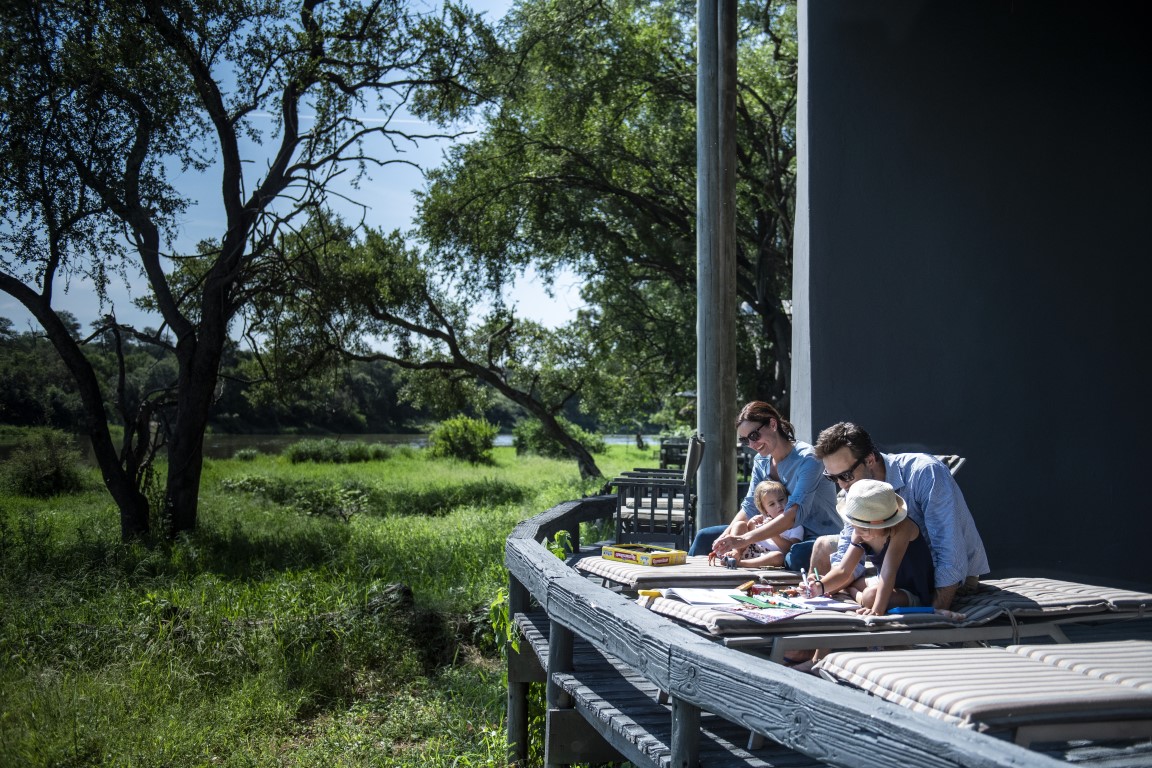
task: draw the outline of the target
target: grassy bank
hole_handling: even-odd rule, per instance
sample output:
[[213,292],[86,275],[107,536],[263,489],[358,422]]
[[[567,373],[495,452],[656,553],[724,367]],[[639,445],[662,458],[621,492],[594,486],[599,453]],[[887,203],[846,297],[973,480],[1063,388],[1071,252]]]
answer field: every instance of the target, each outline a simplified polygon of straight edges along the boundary
[[[277,457],[209,462],[203,478],[199,530],[172,544],[121,545],[117,512],[92,473],[90,491],[43,500],[0,494],[0,753],[6,766],[230,766],[503,765],[503,666],[488,624],[488,607],[504,588],[503,541],[517,521],[594,489],[580,483],[573,463],[516,458],[512,449],[497,449],[494,466],[477,466],[424,458],[421,451],[399,450],[383,461],[338,465],[290,462]],[[606,475],[654,461],[631,446],[613,446],[597,460]]]

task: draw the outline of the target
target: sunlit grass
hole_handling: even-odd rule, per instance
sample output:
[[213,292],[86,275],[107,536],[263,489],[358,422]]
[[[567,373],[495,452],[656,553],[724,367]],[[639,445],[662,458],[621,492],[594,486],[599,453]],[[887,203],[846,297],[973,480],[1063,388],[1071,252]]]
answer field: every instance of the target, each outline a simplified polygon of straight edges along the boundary
[[[398,451],[385,461],[335,465],[297,463],[271,456],[208,462],[203,476],[198,530],[171,543],[120,544],[118,512],[90,473],[91,491],[41,500],[0,494],[0,751],[6,766],[187,765],[262,766],[503,765],[503,667],[486,627],[487,607],[506,585],[503,544],[515,523],[565,500],[596,492],[603,481],[580,482],[574,463],[516,456],[511,448],[498,448],[490,466],[423,458],[420,451]],[[357,484],[368,489],[373,506],[345,520],[309,514],[254,493],[228,490],[228,480],[255,475],[274,483]],[[655,460],[631,446],[613,446],[598,459],[605,476]]]

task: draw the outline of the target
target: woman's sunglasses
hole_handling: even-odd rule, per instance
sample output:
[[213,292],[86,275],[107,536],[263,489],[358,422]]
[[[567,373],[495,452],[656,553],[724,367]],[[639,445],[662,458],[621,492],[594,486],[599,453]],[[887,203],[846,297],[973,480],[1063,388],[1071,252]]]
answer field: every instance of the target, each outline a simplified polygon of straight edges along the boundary
[[[759,441],[761,438],[761,429],[756,429],[744,437],[738,437],[738,442],[740,446],[745,447],[749,445],[750,443]],[[764,423],[760,423],[761,428],[768,425]]]

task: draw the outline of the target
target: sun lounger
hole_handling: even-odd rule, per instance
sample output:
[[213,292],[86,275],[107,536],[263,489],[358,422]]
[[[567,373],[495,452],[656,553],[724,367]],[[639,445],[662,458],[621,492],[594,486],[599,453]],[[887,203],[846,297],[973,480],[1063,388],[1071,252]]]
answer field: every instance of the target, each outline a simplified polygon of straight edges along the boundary
[[980,606],[994,605],[1018,617],[1042,617],[1057,614],[1064,616],[1114,612],[1137,613],[1146,612],[1152,615],[1152,594],[1136,591],[1044,578],[1016,577],[983,581],[978,592],[958,598],[956,610],[967,610]]
[[1152,642],[1132,641],[1117,643],[997,647],[830,653],[814,667],[826,679],[848,684],[889,701],[964,727],[1013,738],[1023,747],[1033,742],[1066,742],[1079,739],[1140,739],[1152,737]]
[[[1061,627],[1068,622],[1142,616],[1152,610],[1152,594],[1045,579],[1015,578],[985,582],[977,594],[958,599],[952,607],[961,619],[938,614],[911,614],[888,616],[867,616],[829,611],[817,611],[765,625],[709,606],[691,605],[668,598],[644,598],[646,607],[677,622],[709,634],[727,646],[766,653],[772,660],[780,660],[787,650],[806,648],[853,648],[896,645],[947,644],[997,641],[1016,643],[1025,638],[1047,637],[1058,642],[1068,641]],[[651,576],[645,588],[660,589],[658,574]]]
[[1009,650],[1020,655],[1041,661],[1049,665],[1071,670],[1091,677],[1132,687],[1144,691],[1152,692],[1152,642],[1132,640],[1120,641],[1053,645],[1023,645],[1009,646]]

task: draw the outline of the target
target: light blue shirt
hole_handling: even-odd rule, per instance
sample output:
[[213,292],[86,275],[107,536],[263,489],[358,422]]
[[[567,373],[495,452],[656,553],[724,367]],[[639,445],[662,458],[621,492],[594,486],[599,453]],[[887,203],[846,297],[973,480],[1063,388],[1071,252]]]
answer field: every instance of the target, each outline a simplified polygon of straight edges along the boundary
[[[937,588],[963,583],[966,577],[983,575],[990,570],[984,546],[962,492],[946,466],[934,456],[921,453],[901,454],[881,454],[885,464],[885,480],[906,503],[909,517],[919,526],[930,548],[935,568],[935,584]],[[849,548],[853,527],[845,524],[841,532],[838,550],[831,558],[833,564],[839,563]]]
[[[836,511],[836,493],[833,484],[823,478],[823,463],[817,459],[811,445],[798,441],[793,443],[791,451],[777,466],[777,474],[780,482],[786,486],[788,493],[787,508],[797,507],[795,525],[804,526],[806,539],[827,534],[836,534],[844,524]],[[771,479],[771,457],[758,456],[754,459],[748,492],[742,503],[742,510],[748,519],[757,514],[754,495],[756,486],[763,480]]]

